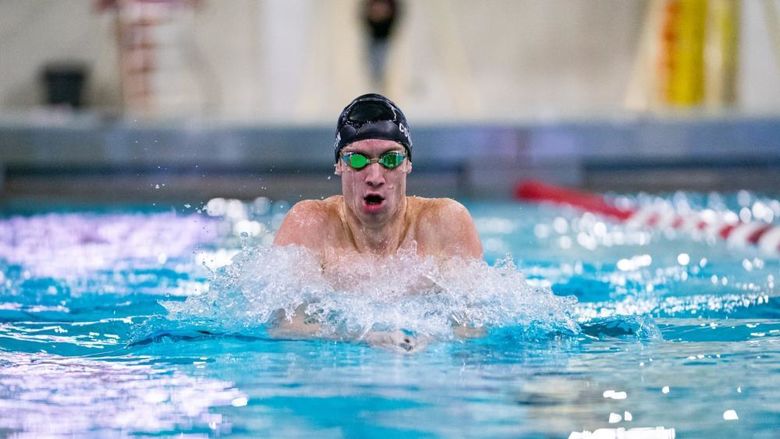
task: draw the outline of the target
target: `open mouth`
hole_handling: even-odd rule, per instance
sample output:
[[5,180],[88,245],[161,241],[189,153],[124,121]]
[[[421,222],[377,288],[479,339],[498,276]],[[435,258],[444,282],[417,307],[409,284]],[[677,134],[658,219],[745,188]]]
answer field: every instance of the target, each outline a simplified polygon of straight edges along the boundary
[[364,198],[364,202],[368,205],[370,206],[377,205],[381,204],[384,200],[385,199],[381,196],[376,194],[369,194],[371,195],[366,195]]

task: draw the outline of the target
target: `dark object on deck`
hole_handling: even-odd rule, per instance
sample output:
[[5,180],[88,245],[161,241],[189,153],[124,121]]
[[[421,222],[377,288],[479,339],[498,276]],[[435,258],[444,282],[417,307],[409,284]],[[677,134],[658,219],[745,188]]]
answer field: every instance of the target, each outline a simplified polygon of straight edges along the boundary
[[46,104],[57,106],[65,105],[75,109],[82,107],[83,101],[82,97],[84,87],[87,77],[87,69],[83,64],[77,63],[53,63],[45,66],[43,70],[42,79],[45,86],[46,96]]

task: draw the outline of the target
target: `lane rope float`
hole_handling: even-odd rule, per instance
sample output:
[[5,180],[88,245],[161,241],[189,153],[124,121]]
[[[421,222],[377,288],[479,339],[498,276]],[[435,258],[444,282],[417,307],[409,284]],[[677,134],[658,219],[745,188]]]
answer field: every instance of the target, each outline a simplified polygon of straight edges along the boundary
[[521,181],[516,187],[514,194],[516,199],[528,202],[568,205],[584,211],[608,217],[636,228],[670,229],[719,237],[731,245],[746,246],[755,246],[764,252],[780,256],[780,225],[776,225],[757,221],[746,222],[708,210],[704,211],[677,212],[669,206],[650,205],[628,208],[617,206],[601,195],[557,186],[534,180]]

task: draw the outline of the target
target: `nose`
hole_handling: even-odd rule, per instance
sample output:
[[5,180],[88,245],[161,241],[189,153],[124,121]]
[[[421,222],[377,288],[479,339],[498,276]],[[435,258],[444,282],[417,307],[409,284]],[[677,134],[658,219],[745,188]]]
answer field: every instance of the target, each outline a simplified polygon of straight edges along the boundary
[[381,165],[377,163],[373,163],[369,165],[364,169],[365,175],[365,181],[369,186],[374,187],[378,187],[385,183],[383,169]]

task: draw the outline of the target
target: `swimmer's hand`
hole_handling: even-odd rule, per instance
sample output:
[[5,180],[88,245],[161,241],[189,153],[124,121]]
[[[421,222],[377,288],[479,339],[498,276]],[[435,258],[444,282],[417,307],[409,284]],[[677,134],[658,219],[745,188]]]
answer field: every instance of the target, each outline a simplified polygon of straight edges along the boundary
[[486,336],[487,332],[484,327],[476,327],[459,324],[453,326],[453,332],[455,336],[461,339],[468,339],[481,338]]
[[427,345],[427,340],[423,337],[414,337],[404,333],[403,331],[398,330],[394,331],[370,331],[361,338],[370,345],[384,348],[403,353],[414,353],[423,350]]
[[282,310],[275,320],[275,321],[269,328],[269,336],[280,338],[310,338],[320,335],[321,329],[321,325],[315,316],[310,316],[305,313],[306,305],[299,305],[295,310],[289,319]]
[[[270,326],[269,333],[272,337],[297,339],[312,338],[329,338],[327,334],[323,334],[322,328],[316,315],[306,315],[305,310],[305,305],[299,305],[289,318],[282,311],[274,323]],[[392,331],[370,331],[356,338],[373,346],[384,348],[403,353],[414,353],[423,350],[428,344],[427,338],[419,336],[415,337],[398,330]]]

